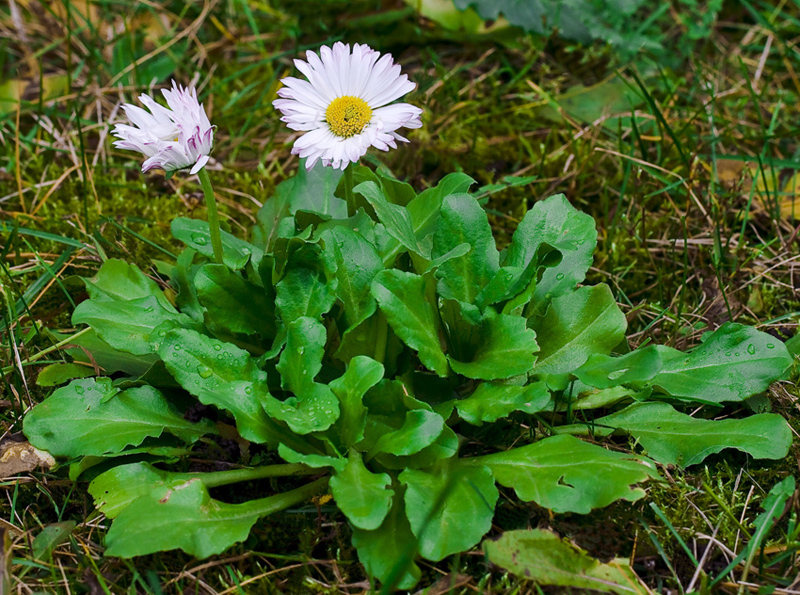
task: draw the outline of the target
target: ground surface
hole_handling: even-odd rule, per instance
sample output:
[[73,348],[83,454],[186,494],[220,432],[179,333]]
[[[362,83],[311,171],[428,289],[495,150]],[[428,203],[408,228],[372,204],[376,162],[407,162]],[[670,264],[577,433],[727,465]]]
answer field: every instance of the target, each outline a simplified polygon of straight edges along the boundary
[[[49,393],[35,384],[38,366],[12,367],[54,343],[46,329],[68,332],[73,305],[85,297],[76,276],[91,275],[105,255],[128,259],[147,271],[157,259],[169,260],[178,247],[169,234],[169,220],[179,215],[205,218],[199,182],[185,175],[140,174],[138,158],[111,148],[108,123],[120,120],[120,105],[168,78],[195,84],[217,130],[211,170],[225,220],[236,233],[247,235],[260,205],[299,164],[289,153],[292,137],[270,104],[281,79],[302,50],[338,40],[367,43],[394,56],[419,86],[406,100],[425,108],[423,128],[410,134],[411,144],[389,154],[371,153],[367,163],[381,162],[420,191],[457,169],[492,187],[488,203],[497,237],[506,238],[532,203],[560,191],[598,222],[599,244],[589,282],[609,282],[628,317],[632,346],[650,340],[688,349],[702,332],[729,320],[753,324],[784,339],[793,336],[800,307],[797,292],[798,221],[792,217],[797,194],[800,7],[796,2],[726,2],[715,21],[712,2],[672,1],[667,9],[645,9],[639,22],[645,39],[661,46],[642,52],[598,42],[589,45],[502,28],[489,34],[448,31],[399,1],[149,3],[14,0],[0,9],[0,290],[3,294],[0,363],[3,368],[0,418],[5,438],[19,438],[22,414]],[[63,471],[14,474],[0,482],[0,529],[5,529],[4,558],[14,592],[170,593],[360,592],[367,586],[340,515],[332,508],[308,509],[262,522],[247,542],[218,557],[199,562],[177,552],[130,561],[102,558],[105,521],[95,512],[84,483],[72,484]],[[796,446],[786,461],[759,462],[728,452],[687,470],[665,470],[666,483],[649,487],[647,499],[581,516],[553,516],[535,506],[509,502],[499,507],[496,529],[549,525],[600,558],[629,557],[642,578],[656,591],[701,589],[699,567],[714,577],[746,540],[744,531],[770,487],[798,469]],[[534,592],[538,589],[487,567],[480,551],[424,567],[423,587],[436,583],[429,593]],[[750,572],[746,583],[720,587],[745,593],[769,585],[779,593],[800,592],[791,553],[777,566]],[[797,388],[789,382],[773,387],[771,407],[800,431]],[[75,527],[50,556],[32,541],[46,524],[74,521]],[[797,501],[767,542],[772,552],[799,547],[785,539]],[[55,351],[39,362],[62,360]]]

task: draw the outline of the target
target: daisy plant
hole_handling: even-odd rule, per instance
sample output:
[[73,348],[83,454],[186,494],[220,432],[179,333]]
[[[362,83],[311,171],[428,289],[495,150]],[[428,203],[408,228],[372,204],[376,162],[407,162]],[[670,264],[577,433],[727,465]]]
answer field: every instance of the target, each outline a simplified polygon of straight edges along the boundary
[[[214,226],[178,216],[172,223],[173,235],[186,246],[171,267],[158,269],[168,289],[131,264],[109,258],[86,284],[89,298],[78,305],[71,320],[91,330],[73,338],[72,356],[102,369],[100,377],[73,379],[27,413],[23,428],[31,443],[68,463],[72,479],[87,479],[97,506],[112,522],[105,539],[106,555],[129,557],[178,548],[203,558],[245,540],[260,518],[309,502],[312,496],[330,492],[366,574],[390,588],[411,588],[421,577],[418,556],[435,562],[473,547],[491,530],[499,496],[542,506],[555,513],[585,513],[618,501],[643,498],[648,481],[659,481],[658,464],[688,466],[729,447],[769,460],[786,456],[793,436],[787,422],[774,412],[741,416],[750,399],[784,376],[794,361],[785,343],[751,327],[729,322],[707,333],[698,347],[686,353],[660,344],[631,349],[626,338],[627,322],[608,285],[584,285],[597,239],[594,221],[559,195],[536,202],[519,223],[507,248],[499,250],[469,175],[453,172],[420,193],[381,167],[376,171],[356,163],[370,146],[385,150],[403,139],[396,130],[419,127],[420,108],[395,101],[414,86],[390,59],[362,45],[336,44],[295,63],[308,80],[288,78],[276,104],[290,128],[304,132],[292,150],[307,160],[294,177],[281,183],[262,208],[248,240],[223,231],[221,256],[208,245]],[[127,145],[150,156],[145,166],[198,167],[210,147],[210,128],[191,94],[165,93],[171,111],[142,96],[151,113],[127,108],[138,129],[120,128]]]
[[163,169],[169,178],[175,171],[190,168],[190,175],[197,174],[202,186],[207,207],[211,242],[215,259],[218,263],[222,262],[222,250],[216,201],[209,175],[205,169],[213,143],[214,129],[197,97],[196,89],[179,86],[173,79],[171,89],[161,90],[168,107],[164,107],[147,94],[141,94],[139,100],[149,111],[132,104],[124,104],[123,109],[132,125],[117,124],[112,132],[119,140],[114,142],[115,147],[139,152],[147,157],[142,166],[142,173],[153,169]]

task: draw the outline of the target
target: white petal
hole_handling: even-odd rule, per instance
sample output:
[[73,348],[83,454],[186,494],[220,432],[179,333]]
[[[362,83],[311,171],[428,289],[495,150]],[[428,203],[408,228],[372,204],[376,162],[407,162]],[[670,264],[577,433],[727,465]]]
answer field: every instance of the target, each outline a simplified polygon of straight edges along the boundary
[[197,173],[206,165],[210,158],[207,154],[201,157],[190,171],[190,174],[193,175]]

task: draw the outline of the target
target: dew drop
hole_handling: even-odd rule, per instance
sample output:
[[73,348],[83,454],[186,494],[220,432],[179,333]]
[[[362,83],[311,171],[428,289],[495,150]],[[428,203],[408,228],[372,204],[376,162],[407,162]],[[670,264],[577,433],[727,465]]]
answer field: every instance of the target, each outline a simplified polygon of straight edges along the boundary
[[181,345],[179,344],[174,344],[173,348],[177,351],[181,349]]
[[738,352],[736,352],[734,353],[735,357],[739,357],[740,355],[740,353]]
[[729,351],[727,352],[725,352],[725,357],[731,357],[731,352]]
[[252,392],[252,388],[248,386],[246,388],[245,386],[244,392],[247,394],[251,394]]
[[211,369],[204,365],[198,365],[197,367],[197,371],[201,378],[205,379],[209,378],[212,374],[213,373]]
[[576,243],[578,245],[582,245],[586,242],[585,241],[584,239],[579,239],[581,240],[577,240]]
[[242,247],[241,252],[246,255],[250,255],[251,254],[251,250],[248,248],[243,248]]
[[747,348],[747,352],[752,355],[755,354],[756,350],[755,346],[752,344],[750,344]]
[[85,390],[84,388],[80,386],[76,386],[75,388],[75,392],[81,395],[84,394]]
[[217,344],[215,344],[214,343],[213,348],[216,351],[220,351],[221,349],[221,345]]
[[608,379],[611,380],[616,380],[623,376],[628,370],[629,369],[621,369],[612,372],[608,374]]
[[303,355],[304,354],[305,348],[302,346],[301,345],[298,349],[298,353],[301,355]]
[[565,275],[563,273],[559,273],[556,275],[556,279],[559,280],[560,280],[564,279]]
[[303,374],[304,376],[307,375],[307,370],[303,370],[302,372],[302,376]]
[[774,349],[775,345],[771,343],[767,343],[766,347],[769,349]]
[[195,233],[191,235],[191,240],[198,245],[203,246],[207,245],[208,241],[208,239],[203,235],[199,233]]
[[154,310],[155,309],[151,306],[148,306],[144,308],[145,313],[146,312],[153,312]]

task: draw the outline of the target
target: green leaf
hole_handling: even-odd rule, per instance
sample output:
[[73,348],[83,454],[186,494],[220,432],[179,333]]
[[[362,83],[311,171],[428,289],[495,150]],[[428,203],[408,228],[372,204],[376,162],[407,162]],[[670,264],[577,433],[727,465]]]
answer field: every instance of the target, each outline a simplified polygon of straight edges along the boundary
[[391,203],[402,206],[407,206],[417,195],[412,186],[405,182],[398,180],[390,170],[384,165],[379,165],[376,169],[377,176],[384,194]]
[[288,325],[286,346],[276,367],[281,376],[283,388],[295,394],[282,401],[268,395],[263,398],[262,404],[269,415],[286,423],[295,433],[304,434],[316,431],[323,431],[330,427],[339,417],[339,402],[328,385],[315,383],[314,379],[321,369],[326,339],[326,329],[322,323],[312,318],[302,317]]
[[348,327],[355,327],[375,312],[376,303],[370,291],[371,284],[376,274],[384,268],[380,257],[373,246],[359,234],[343,227],[338,227],[327,231],[322,236],[326,248],[336,265],[336,277],[338,281],[336,296],[342,302]]
[[588,385],[603,389],[635,382],[642,382],[650,380],[661,371],[663,364],[659,350],[656,346],[648,346],[634,351],[620,357],[612,357],[601,354],[592,354],[584,364],[574,372],[581,381]]
[[425,278],[397,270],[384,270],[377,274],[372,285],[372,292],[393,331],[406,345],[418,351],[420,361],[427,367],[443,377],[447,375],[449,370],[448,361],[442,349],[439,337],[440,330],[438,313],[434,307],[435,299],[431,297]]
[[783,459],[787,454],[792,442],[791,429],[784,418],[776,414],[760,414],[741,419],[727,419],[715,421],[695,418],[677,411],[665,403],[645,403],[634,404],[621,411],[596,420],[594,424],[624,430],[638,440],[649,456],[663,464],[679,465],[685,467],[700,463],[708,456],[728,448],[735,448],[745,452],[758,459]]
[[462,465],[457,458],[440,464],[428,470],[406,470],[398,477],[407,487],[405,495],[406,511],[411,527],[419,542],[419,553],[427,559],[438,561],[451,554],[468,550],[490,529],[495,505],[499,495],[489,467]]
[[442,203],[445,197],[452,195],[458,195],[467,193],[470,187],[476,181],[464,173],[457,172],[446,175],[435,187],[426,189],[410,202],[407,207],[417,239],[421,241],[434,233]]
[[458,437],[450,427],[445,425],[441,433],[433,443],[416,453],[406,456],[399,456],[383,453],[378,454],[376,459],[380,464],[389,469],[425,469],[442,460],[454,457],[458,453],[459,441]]
[[518,576],[526,578],[541,584],[617,593],[618,595],[643,594],[651,592],[641,585],[637,576],[626,559],[617,558],[605,563],[591,557],[583,550],[546,529],[507,531],[497,540],[487,539],[483,545],[487,556],[491,562],[509,570]]
[[275,294],[250,282],[224,265],[206,264],[198,272],[194,280],[198,300],[206,310],[209,327],[213,330],[223,330],[234,334],[253,335],[258,334],[265,339],[274,338],[277,333],[275,321]]
[[619,499],[634,501],[644,496],[643,489],[631,487],[637,483],[657,476],[654,464],[635,456],[614,452],[567,435],[556,435],[526,446],[499,453],[465,460],[489,467],[498,483],[515,490],[518,497],[525,501],[532,501],[557,513],[572,512],[587,514],[594,508],[604,507]]
[[411,589],[419,580],[422,572],[414,562],[416,551],[416,538],[412,532],[405,513],[405,507],[402,496],[396,490],[391,508],[378,529],[369,531],[353,527],[352,543],[358,552],[358,557],[370,577],[375,577],[383,582],[395,578],[391,586],[397,589]]
[[373,357],[377,356],[379,336],[385,329],[387,324],[385,316],[382,312],[377,310],[372,315],[356,326],[346,330],[341,338],[341,342],[334,356],[345,364],[357,357]]
[[325,455],[301,453],[296,451],[282,443],[278,447],[278,453],[287,463],[301,463],[313,468],[320,468],[331,467],[340,472],[343,470],[347,463],[347,459]]
[[83,279],[91,299],[99,301],[119,301],[124,302],[132,299],[143,298],[154,296],[165,309],[174,311],[174,308],[156,282],[144,275],[135,265],[116,259],[106,260],[92,279]]
[[333,476],[330,481],[331,491],[339,507],[353,526],[367,531],[377,529],[383,522],[391,507],[394,491],[390,489],[391,479],[389,475],[384,473],[374,474],[365,467],[359,452],[351,450],[347,465]]
[[463,243],[469,244],[473,249],[466,255],[449,259],[438,267],[439,284],[439,293],[443,297],[473,304],[476,297],[495,275],[499,269],[499,256],[486,214],[474,198],[469,195],[448,195],[443,201],[433,240],[433,248],[430,256],[435,259],[449,252]]
[[[177,216],[171,223],[171,229],[174,237],[197,252],[209,258],[214,258],[209,226],[206,221],[195,220]],[[263,251],[250,244],[223,230],[220,230],[221,240],[223,251],[223,263],[228,267],[234,270],[241,270],[252,259],[256,267],[263,256]]]
[[157,349],[150,343],[150,337],[156,327],[169,322],[180,326],[193,327],[197,325],[188,316],[177,313],[171,306],[167,308],[155,295],[122,301],[100,300],[93,299],[87,300],[78,305],[72,316],[72,324],[87,324],[92,327],[98,337],[116,349],[136,355],[143,355],[154,353]]
[[158,489],[146,495],[140,496],[119,512],[106,537],[106,556],[117,556],[126,558],[179,548],[191,555],[200,558],[220,553],[235,543],[246,539],[252,527],[261,515],[253,501],[243,504],[227,504],[211,499],[207,489],[199,478],[194,478],[166,490]]
[[328,312],[336,300],[336,293],[338,282],[331,272],[320,247],[312,244],[306,244],[291,252],[286,258],[286,269],[282,279],[276,285],[276,302],[278,313],[286,324],[303,316],[317,318]]
[[103,512],[108,518],[114,518],[137,498],[151,494],[162,497],[170,490],[186,482],[194,476],[190,474],[169,472],[161,470],[148,463],[138,462],[129,464],[116,466],[97,476],[89,485],[88,490],[93,497],[95,506]]
[[648,383],[672,396],[694,401],[717,403],[728,401],[740,401],[754,394],[765,391],[771,383],[781,378],[786,370],[792,365],[793,359],[782,342],[751,327],[733,323],[725,323],[715,331],[704,335],[702,344],[688,354],[663,346],[658,346],[664,365],[663,370]]
[[31,553],[34,559],[47,561],[51,558],[54,550],[60,545],[67,542],[76,525],[76,521],[64,521],[45,526],[39,534],[34,539],[31,548]]
[[626,0],[613,3],[613,20],[608,25],[603,21],[610,18],[602,7],[606,4],[587,0],[454,0],[456,7],[463,10],[472,5],[482,18],[494,21],[502,14],[513,25],[534,33],[548,35],[555,29],[562,37],[588,44],[592,39],[615,40],[615,31],[608,27],[623,16],[628,17],[625,22],[628,28],[635,26],[630,21],[630,17],[642,4],[644,0]]
[[[121,371],[128,375],[136,377],[146,373],[159,359],[154,353],[143,356],[138,356],[115,349],[98,337],[94,330],[90,330],[76,339],[70,341],[75,347],[64,349],[74,361],[84,363],[92,366],[96,364],[108,374]],[[55,340],[59,341],[65,339],[67,335],[46,331]]]
[[441,416],[433,412],[422,409],[407,411],[403,425],[400,429],[384,434],[370,450],[370,454],[385,453],[401,456],[412,455],[433,444],[443,431],[444,421]]
[[373,208],[380,222],[385,226],[388,233],[410,251],[420,253],[410,215],[404,207],[388,202],[381,189],[376,183],[367,181],[359,184],[352,190],[362,195]]
[[493,422],[508,415],[514,411],[522,411],[526,413],[535,413],[544,409],[550,401],[550,395],[545,382],[538,382],[522,386],[484,382],[467,398],[456,402],[455,406],[460,417],[464,420],[474,425],[480,425],[484,422]]
[[304,163],[299,167],[292,184],[289,188],[288,197],[289,210],[293,215],[299,210],[311,212],[329,216],[335,219],[341,219],[347,217],[347,206],[344,200],[338,198],[333,194],[344,171],[325,166],[319,160],[310,171],[306,170]]
[[585,363],[594,353],[607,354],[624,339],[627,326],[626,318],[617,305],[609,287],[604,284],[590,287],[582,287],[573,292],[554,299],[545,315],[540,318],[532,318],[529,323],[536,331],[540,349],[538,362],[532,372],[540,374],[565,374],[572,373]]
[[538,283],[532,299],[535,313],[542,314],[552,299],[570,292],[581,282],[592,263],[592,254],[596,244],[597,234],[593,217],[578,211],[560,194],[536,203],[531,210],[527,212],[514,234],[507,255],[505,266],[526,267],[535,259],[542,244],[548,244],[561,252],[562,258],[559,264],[545,270],[541,279]]
[[349,361],[345,374],[330,383],[330,388],[339,400],[340,416],[337,422],[341,442],[345,447],[349,447],[359,442],[363,437],[366,424],[367,409],[363,404],[362,400],[367,391],[381,380],[384,374],[384,365],[366,356],[357,356]]
[[194,283],[195,276],[202,265],[193,263],[196,252],[188,247],[178,257],[170,275],[170,282],[178,292],[175,299],[177,308],[183,313],[188,315],[194,320],[202,323],[204,319],[203,309],[197,298],[197,292]]
[[239,433],[247,440],[261,443],[274,441],[274,436],[270,431],[271,423],[259,403],[268,393],[266,372],[259,370],[249,353],[229,343],[217,340],[188,329],[173,329],[166,333],[159,352],[168,370],[183,387],[206,405],[212,405],[227,410],[234,416]]
[[489,307],[480,326],[478,347],[470,362],[457,361],[452,357],[447,358],[454,371],[470,378],[489,380],[495,380],[525,374],[533,368],[539,348],[536,339],[536,333],[528,328],[526,319],[520,316],[497,314]]
[[287,325],[287,342],[276,368],[280,374],[283,388],[294,393],[298,396],[302,396],[305,391],[315,384],[314,379],[321,369],[327,335],[326,327],[316,319],[308,317],[300,317]]
[[76,378],[83,378],[96,375],[92,367],[71,363],[58,363],[45,366],[38,374],[36,380],[37,385],[43,387],[50,387],[59,385]]
[[289,205],[292,189],[295,183],[296,177],[282,181],[275,189],[274,195],[264,202],[257,214],[257,225],[253,228],[252,239],[253,243],[260,247],[265,249],[266,253],[272,253],[276,239],[281,236],[285,226],[294,231],[294,219],[291,215]]
[[207,420],[192,424],[157,390],[148,385],[121,391],[113,386],[110,378],[76,380],[58,390],[31,410],[24,419],[24,432],[33,445],[56,456],[75,457],[121,452],[128,445],[138,446],[146,438],[159,436],[166,431],[191,444],[204,434],[214,432],[214,425]]

